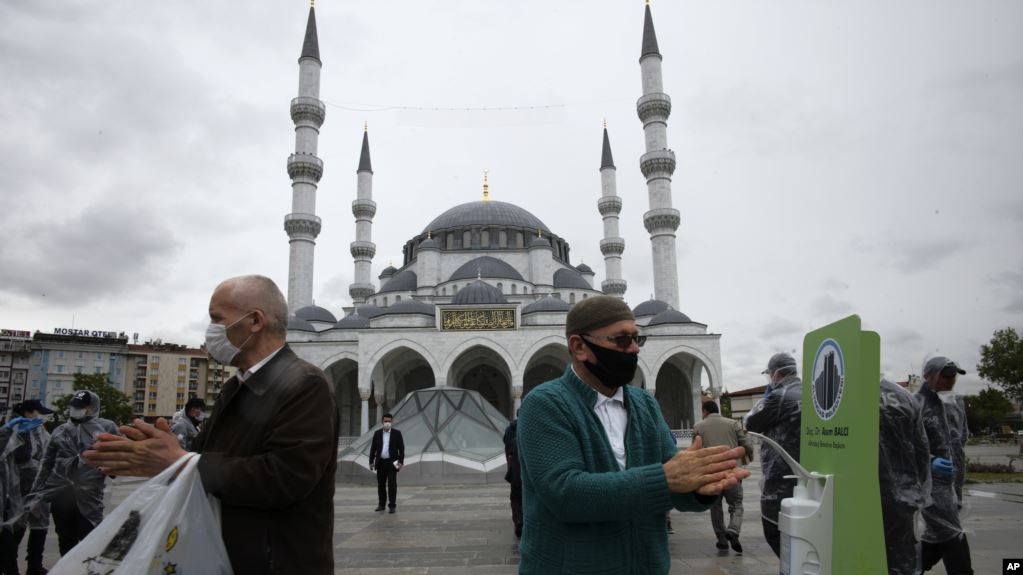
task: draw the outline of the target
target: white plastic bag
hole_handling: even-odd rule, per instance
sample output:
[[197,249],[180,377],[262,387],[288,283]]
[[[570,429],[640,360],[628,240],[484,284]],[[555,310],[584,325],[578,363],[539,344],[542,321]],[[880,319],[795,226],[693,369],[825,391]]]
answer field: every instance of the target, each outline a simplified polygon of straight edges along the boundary
[[49,572],[54,575],[180,574],[233,574],[220,531],[219,510],[217,501],[205,493],[197,467],[200,454],[188,453],[168,468],[139,487],[118,506],[83,540],[63,557]]

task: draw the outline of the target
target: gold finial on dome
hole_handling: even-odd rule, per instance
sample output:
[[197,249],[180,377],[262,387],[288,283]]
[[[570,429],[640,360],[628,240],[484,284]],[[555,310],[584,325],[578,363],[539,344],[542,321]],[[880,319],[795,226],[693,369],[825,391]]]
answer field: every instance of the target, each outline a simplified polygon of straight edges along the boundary
[[368,121],[364,121],[364,132],[368,132]]
[[489,170],[484,170],[483,196],[483,201],[488,201],[490,200],[489,196],[489,192],[488,177]]
[[603,121],[603,127],[606,131],[607,127],[607,122],[606,117]]
[[432,239],[432,230],[428,230],[428,239]]
[[311,7],[315,7],[315,0],[310,0],[310,5]]
[[538,238],[542,238],[541,228],[538,227],[537,230],[537,236]]

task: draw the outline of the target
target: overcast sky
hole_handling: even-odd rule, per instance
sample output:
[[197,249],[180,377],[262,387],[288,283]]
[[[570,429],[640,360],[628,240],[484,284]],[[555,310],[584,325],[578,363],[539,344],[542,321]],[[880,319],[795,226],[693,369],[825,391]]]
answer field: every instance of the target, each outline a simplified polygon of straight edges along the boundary
[[[660,1],[652,5],[663,64],[665,89],[674,103],[667,138],[678,159],[672,198],[683,217],[677,237],[682,311],[721,335],[725,387],[731,391],[763,383],[759,374],[771,352],[801,349],[803,333],[853,313],[882,337],[882,371],[895,380],[918,371],[927,353],[950,355],[970,371],[959,387],[974,392],[985,385],[975,376],[980,347],[998,328],[1023,325],[1023,3],[1016,0],[965,2]],[[0,328],[52,331],[56,327],[123,331],[191,345],[202,343],[209,293],[220,279],[259,272],[287,287],[288,245],[282,222],[292,203],[285,161],[295,146],[288,102],[297,95],[298,61],[309,6],[305,2],[136,2],[4,0],[0,13]],[[402,245],[444,209],[481,198],[481,171],[489,169],[492,198],[521,205],[571,244],[573,263],[586,262],[604,280],[599,212],[601,124],[607,118],[617,170],[628,302],[635,306],[653,293],[649,239],[641,220],[649,205],[637,158],[645,151],[634,103],[640,94],[641,1],[322,0],[316,8],[323,70],[321,97],[329,105],[318,148],[326,166],[316,204],[324,226],[316,245],[315,301],[340,316],[353,275],[351,211],[363,122],[369,122],[374,175],[374,278],[385,265],[401,265]],[[533,110],[445,112],[417,108],[491,108],[536,106]]]

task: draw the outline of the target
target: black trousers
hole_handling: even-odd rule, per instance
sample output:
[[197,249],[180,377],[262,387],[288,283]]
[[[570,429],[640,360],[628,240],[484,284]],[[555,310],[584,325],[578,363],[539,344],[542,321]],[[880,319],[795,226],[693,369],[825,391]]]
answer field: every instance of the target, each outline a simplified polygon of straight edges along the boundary
[[88,535],[95,527],[92,522],[80,512],[73,490],[59,495],[51,503],[51,513],[58,538],[59,554],[64,555]]
[[919,575],[919,550],[915,534],[915,509],[896,501],[882,498],[882,512],[888,570],[889,575]]
[[973,573],[969,548],[966,534],[962,533],[957,537],[938,543],[921,542],[921,555],[922,571],[927,572],[940,560],[944,562],[945,569],[948,575],[972,575]]
[[391,509],[396,508],[396,496],[397,488],[396,479],[397,471],[394,465],[396,459],[383,459],[381,458],[376,460],[376,468],[378,487],[378,503],[381,508],[388,502]]
[[779,480],[784,482],[780,484],[776,481],[764,483],[763,491],[777,494],[775,499],[761,499],[761,510],[763,531],[767,542],[776,556],[780,557],[780,531],[778,525],[778,519],[782,499],[792,497],[795,483],[793,480]]
[[522,488],[521,484],[518,485],[512,484],[510,494],[510,503],[512,511],[513,522],[517,533],[521,533],[523,522],[522,497]]

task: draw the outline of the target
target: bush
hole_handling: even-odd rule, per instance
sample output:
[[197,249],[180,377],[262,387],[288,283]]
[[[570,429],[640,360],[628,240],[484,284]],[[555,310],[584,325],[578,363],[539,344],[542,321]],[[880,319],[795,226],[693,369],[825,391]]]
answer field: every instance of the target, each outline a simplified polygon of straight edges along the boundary
[[1016,473],[1015,464],[1019,457],[1009,456],[1007,464],[999,463],[989,463],[967,460],[966,468],[967,472],[982,473]]

